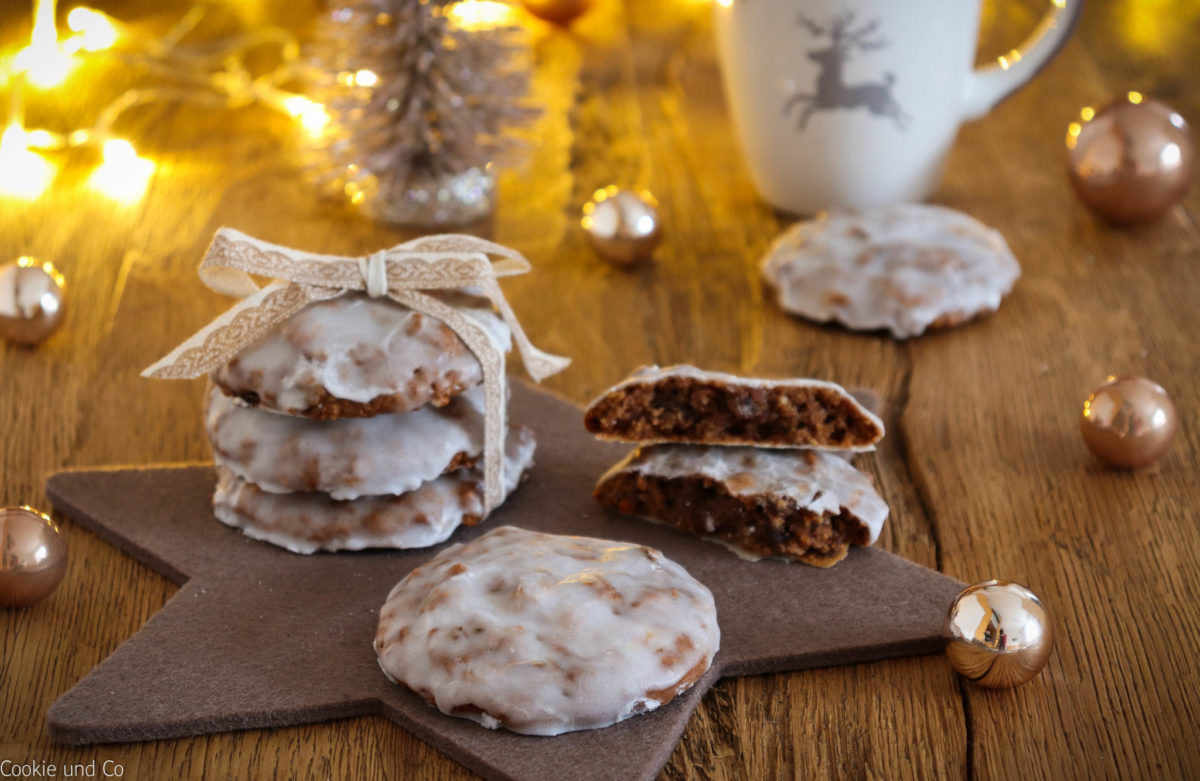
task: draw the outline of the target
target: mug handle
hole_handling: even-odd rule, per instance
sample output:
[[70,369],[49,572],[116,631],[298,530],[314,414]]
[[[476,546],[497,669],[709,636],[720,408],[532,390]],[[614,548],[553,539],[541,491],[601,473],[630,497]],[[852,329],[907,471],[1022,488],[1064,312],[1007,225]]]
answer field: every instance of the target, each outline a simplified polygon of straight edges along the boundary
[[1083,0],[1050,0],[1052,6],[1032,33],[1019,47],[998,58],[995,64],[975,70],[967,78],[964,119],[976,119],[988,113],[994,106],[1017,90],[1040,71],[1058,51],[1074,27],[1083,6]]

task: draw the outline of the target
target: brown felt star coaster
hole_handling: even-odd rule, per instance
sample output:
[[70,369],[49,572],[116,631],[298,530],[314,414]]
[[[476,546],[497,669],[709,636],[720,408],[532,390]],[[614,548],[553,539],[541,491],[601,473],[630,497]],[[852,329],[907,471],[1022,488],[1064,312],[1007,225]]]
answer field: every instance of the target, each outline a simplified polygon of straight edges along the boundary
[[498,779],[653,778],[663,766],[703,694],[719,677],[756,674],[930,652],[939,649],[942,616],[961,583],[875,548],[857,549],[834,568],[822,569],[781,561],[746,562],[723,548],[663,526],[608,514],[590,496],[595,480],[627,447],[596,442],[583,429],[578,407],[514,383],[510,416],[536,430],[539,448],[531,477],[484,525],[456,532],[451,542],[470,540],[500,524],[636,542],[660,549],[713,590],[721,629],[721,648],[710,671],[687,693],[657,710],[611,727],[550,737],[521,736],[441,714],[405,688],[389,683],[378,667],[372,646],[378,611],[393,585],[437,550],[297,555],[251,539],[215,521],[210,508],[215,476],[207,465],[67,472],[50,477],[46,490],[58,510],[182,586],[179,592],[144,627],[49,709],[48,728],[55,740],[75,744],[172,738],[220,731],[281,726],[370,714],[383,714],[475,772]]

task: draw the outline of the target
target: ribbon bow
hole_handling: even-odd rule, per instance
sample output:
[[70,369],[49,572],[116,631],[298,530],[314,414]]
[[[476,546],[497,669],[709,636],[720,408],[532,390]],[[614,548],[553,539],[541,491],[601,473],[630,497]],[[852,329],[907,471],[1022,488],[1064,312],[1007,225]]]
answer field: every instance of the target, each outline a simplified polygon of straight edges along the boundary
[[[307,253],[262,241],[232,229],[220,228],[198,270],[202,281],[213,290],[244,299],[144,371],[142,376],[166,379],[190,379],[214,370],[308,304],[361,290],[372,297],[387,297],[414,310],[442,321],[464,342],[481,363],[485,387],[484,506],[490,513],[503,499],[503,455],[505,432],[505,354],[484,328],[453,307],[421,291],[476,287],[493,303],[509,327],[529,373],[537,382],[566,368],[571,360],[540,351],[530,343],[499,287],[498,278],[529,272],[532,266],[520,253],[489,241],[466,235],[425,236],[361,258],[354,258]],[[277,280],[259,290],[250,273]]]

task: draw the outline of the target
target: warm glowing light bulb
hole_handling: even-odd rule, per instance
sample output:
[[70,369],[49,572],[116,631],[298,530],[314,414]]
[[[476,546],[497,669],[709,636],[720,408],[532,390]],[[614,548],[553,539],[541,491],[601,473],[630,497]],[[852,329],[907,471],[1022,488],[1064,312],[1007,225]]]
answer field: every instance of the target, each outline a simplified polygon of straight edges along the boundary
[[114,200],[128,204],[140,200],[156,167],[152,161],[138,156],[133,146],[127,141],[119,139],[108,139],[103,146],[103,162],[92,174],[89,180],[90,186]]
[[366,197],[365,191],[351,183],[346,185],[346,191],[349,196],[350,202],[354,205],[358,205],[362,204]]
[[55,0],[35,0],[34,21],[30,44],[15,55],[12,65],[14,71],[24,73],[27,81],[32,85],[43,88],[50,88],[62,84],[75,62],[61,48],[58,41],[55,20]]
[[26,148],[45,150],[56,148],[61,146],[59,138],[49,131],[44,129],[25,130],[24,140]]
[[1129,91],[1127,94],[1128,101],[1133,104],[1139,104],[1143,102],[1144,96],[1140,92],[1134,91]]
[[68,27],[77,34],[67,41],[68,48],[78,47],[90,52],[98,51],[112,47],[118,39],[118,32],[111,20],[104,13],[84,7],[76,7],[68,14],[67,21]]
[[354,75],[354,82],[359,86],[368,87],[373,86],[379,81],[377,76],[372,70],[363,69],[358,71]]
[[481,30],[512,25],[514,17],[514,10],[509,4],[490,0],[465,0],[450,7],[449,14],[454,23],[462,29],[469,31]]
[[328,125],[330,118],[323,105],[301,95],[292,95],[283,99],[282,104],[285,111],[299,120],[301,125],[310,135],[317,136]]
[[46,190],[54,176],[55,168],[53,164],[28,149],[25,131],[16,123],[9,125],[0,137],[0,195],[29,200],[36,199]]
[[1082,131],[1082,126],[1076,122],[1071,122],[1068,126],[1068,130],[1066,140],[1065,142],[1068,149],[1075,149],[1078,138]]
[[1093,107],[1088,106],[1081,109],[1080,114],[1081,118],[1085,121],[1089,121],[1093,119],[1095,115],[1095,111]]
[[722,6],[727,8],[732,6],[733,0],[717,0],[718,4]]

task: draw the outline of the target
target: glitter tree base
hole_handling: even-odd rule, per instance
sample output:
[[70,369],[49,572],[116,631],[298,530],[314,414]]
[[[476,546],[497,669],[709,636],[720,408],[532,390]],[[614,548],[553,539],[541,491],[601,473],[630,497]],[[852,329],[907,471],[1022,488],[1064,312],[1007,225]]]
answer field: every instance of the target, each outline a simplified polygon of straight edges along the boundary
[[428,226],[435,227],[460,226],[476,222],[489,216],[494,206],[494,178],[489,171],[474,167],[461,174],[410,178],[404,185],[394,187],[392,192],[364,201],[364,208],[372,218],[400,227]]

